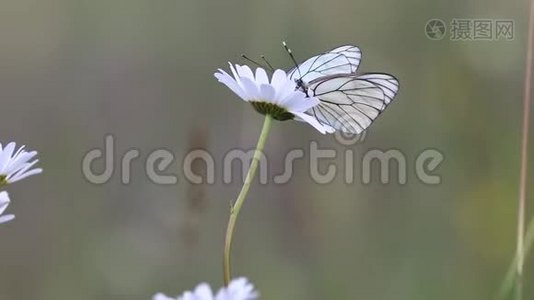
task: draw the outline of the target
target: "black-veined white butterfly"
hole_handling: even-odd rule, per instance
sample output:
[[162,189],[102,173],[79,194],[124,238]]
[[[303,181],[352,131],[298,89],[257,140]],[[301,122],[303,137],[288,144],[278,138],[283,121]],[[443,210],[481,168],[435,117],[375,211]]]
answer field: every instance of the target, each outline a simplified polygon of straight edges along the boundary
[[394,76],[383,73],[372,73],[356,74],[361,58],[361,52],[358,47],[350,45],[341,46],[308,59],[301,64],[297,64],[290,50],[284,43],[286,49],[295,63],[295,67],[288,72],[288,76],[296,82],[298,88],[309,96],[318,98],[321,103],[307,112],[314,117],[323,125],[329,127],[331,131],[340,130],[346,133],[358,134],[367,129],[393,99],[397,93],[399,88],[398,80]]

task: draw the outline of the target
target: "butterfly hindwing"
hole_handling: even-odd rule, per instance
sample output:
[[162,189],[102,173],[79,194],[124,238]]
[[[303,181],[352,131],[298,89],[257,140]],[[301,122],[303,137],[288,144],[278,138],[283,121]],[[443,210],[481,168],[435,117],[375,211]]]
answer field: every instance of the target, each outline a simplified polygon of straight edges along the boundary
[[359,134],[371,125],[371,124],[392,100],[398,90],[398,82],[392,75],[377,73],[372,74],[334,76],[321,78],[310,84],[309,89],[310,93],[321,101],[319,105],[311,109],[308,113],[316,118],[321,123],[335,129],[348,133]]
[[384,93],[385,98],[384,101],[386,105],[390,103],[393,99],[397,93],[399,89],[399,85],[398,80],[391,75],[382,73],[370,73],[368,74],[363,74],[358,76],[359,79],[364,80],[374,84],[381,89]]

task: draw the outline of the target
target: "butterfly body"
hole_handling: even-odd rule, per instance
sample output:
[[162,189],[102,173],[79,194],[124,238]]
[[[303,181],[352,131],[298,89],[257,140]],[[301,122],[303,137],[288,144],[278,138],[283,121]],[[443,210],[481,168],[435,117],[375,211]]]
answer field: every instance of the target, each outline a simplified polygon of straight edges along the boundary
[[296,86],[296,90],[299,90],[306,94],[307,97],[311,96],[308,93],[308,84],[303,81],[303,80],[299,78],[300,79],[295,79]]

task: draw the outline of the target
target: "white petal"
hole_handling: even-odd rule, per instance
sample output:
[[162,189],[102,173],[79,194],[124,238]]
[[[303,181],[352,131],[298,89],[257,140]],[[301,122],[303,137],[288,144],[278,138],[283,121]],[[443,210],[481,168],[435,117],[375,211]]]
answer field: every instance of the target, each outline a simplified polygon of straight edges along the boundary
[[323,126],[325,129],[327,133],[335,133],[336,131],[336,129],[326,124],[323,124]]
[[286,79],[285,83],[281,85],[280,85],[276,88],[277,92],[276,97],[277,98],[280,105],[284,105],[288,97],[292,97],[295,94],[301,94],[305,98],[305,94],[299,91],[295,91],[296,85],[293,81],[289,80]]
[[0,224],[8,222],[16,218],[15,217],[15,216],[11,214],[9,215],[0,216]]
[[38,168],[34,169],[27,171],[27,169],[23,171],[20,171],[12,176],[13,177],[8,178],[8,182],[11,183],[15,183],[13,182],[19,181],[26,178],[30,176],[36,175],[42,173],[43,170],[41,168]]
[[323,134],[327,133],[328,129],[318,122],[318,120],[311,116],[307,114],[300,112],[298,113],[294,113],[295,116],[297,116],[305,122],[309,124],[315,128],[320,132]]
[[[31,152],[25,152],[20,154],[16,157],[13,157],[11,161],[8,166],[7,165],[3,172],[6,174],[14,173],[21,169],[24,165],[27,162],[33,158],[37,154],[36,150]],[[37,160],[33,162],[36,164]]]
[[193,293],[189,291],[188,291],[186,292],[181,296],[177,298],[179,299],[177,300],[199,300],[194,293]]
[[255,80],[252,70],[247,66],[245,64],[244,66],[236,65],[236,69],[239,76],[243,78],[247,78],[253,81]]
[[152,300],[176,300],[176,298],[169,297],[161,293],[157,293],[159,294],[155,294],[152,298]]
[[198,285],[195,290],[194,293],[198,300],[212,300],[213,298],[213,294],[211,289],[209,285],[205,283],[202,283]]
[[36,171],[30,169],[39,161],[37,160],[29,161],[37,155],[37,151],[30,151],[28,152],[24,150],[25,146],[18,147],[18,150],[14,151],[16,147],[16,143],[10,142],[0,153],[0,175],[6,176],[8,183],[16,181],[32,175],[40,173],[43,170],[39,169]]
[[256,71],[256,81],[259,85],[264,84],[269,84],[269,80],[266,71],[262,68],[257,68]]
[[21,146],[20,146],[18,150],[12,155],[11,156],[11,163],[15,163],[15,161],[20,160],[18,159],[22,156],[25,156],[25,154],[32,154],[34,155],[38,153],[34,151],[32,152],[28,152],[24,151],[24,147],[27,147],[23,145]]
[[[4,191],[3,191],[1,192],[0,193],[0,215],[4,212],[8,205],[9,205],[10,201],[8,193]],[[6,215],[0,216],[0,224],[3,223],[13,220],[15,217],[14,215],[10,214],[11,215]]]
[[244,100],[246,100],[246,94],[235,79],[230,76],[229,74],[224,71],[220,69],[219,70],[220,73],[216,73],[214,74],[218,81],[222,83],[232,90],[237,95]]
[[271,81],[271,83],[275,89],[277,89],[285,84],[288,79],[287,75],[285,72],[285,71],[278,69],[273,74]]
[[260,90],[261,98],[264,100],[273,100],[275,96],[275,89],[269,84],[263,84],[260,86]]
[[216,296],[215,300],[253,300],[258,298],[258,293],[254,290],[254,286],[245,278],[239,278],[232,280],[228,286],[220,289]]
[[[37,159],[31,162],[22,162],[18,163],[16,167],[12,169],[14,170],[11,172],[6,173],[10,175],[7,176],[7,179],[22,175],[24,173],[27,171],[34,165],[39,161]],[[12,168],[11,167],[11,166],[7,168],[10,169]]]
[[313,107],[317,106],[320,102],[319,100],[313,97],[307,97],[302,93],[298,92],[293,94],[293,96],[288,98],[283,104],[286,109],[291,112],[305,112],[312,108]]
[[259,88],[255,83],[255,82],[246,77],[242,77],[241,80],[241,84],[245,91],[247,95],[249,101],[252,100],[258,100],[260,96]]
[[3,213],[9,204],[10,203],[10,199],[8,194],[6,191],[2,191],[1,193],[0,191],[0,215]]
[[239,81],[239,76],[232,63],[228,62],[228,63],[230,67],[230,69],[234,78],[238,81]]
[[284,98],[280,104],[282,106],[291,112],[304,112],[309,109],[319,104],[319,100],[313,97],[308,97],[303,93],[299,91],[292,91]]
[[3,174],[4,170],[9,163],[14,149],[16,144],[14,142],[10,142],[0,154],[0,174]]

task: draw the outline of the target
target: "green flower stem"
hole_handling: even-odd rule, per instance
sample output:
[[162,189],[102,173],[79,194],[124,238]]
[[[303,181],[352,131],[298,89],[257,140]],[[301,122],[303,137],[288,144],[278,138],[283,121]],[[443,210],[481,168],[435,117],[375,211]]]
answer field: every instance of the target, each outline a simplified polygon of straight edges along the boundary
[[[518,262],[518,258],[516,254],[506,274],[506,276],[501,286],[498,299],[503,299],[507,298],[507,297],[514,287],[514,281],[515,283],[517,273],[516,272]],[[533,245],[534,241],[534,218],[532,218],[529,223],[526,233],[525,238],[524,251],[523,253],[525,260]]]
[[238,215],[244,203],[251,184],[255,176],[258,164],[263,154],[263,150],[270,130],[273,118],[269,115],[266,115],[261,133],[257,143],[253,158],[242,188],[235,203],[232,205],[226,233],[223,257],[223,261],[224,281],[225,285],[228,285],[231,279],[231,268],[230,264],[232,240]]

